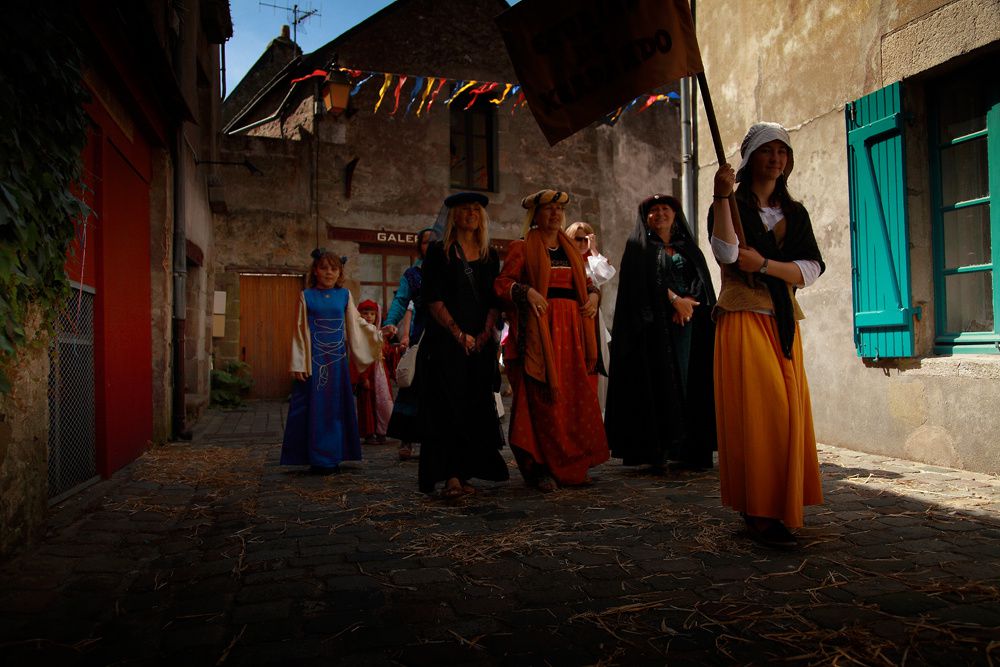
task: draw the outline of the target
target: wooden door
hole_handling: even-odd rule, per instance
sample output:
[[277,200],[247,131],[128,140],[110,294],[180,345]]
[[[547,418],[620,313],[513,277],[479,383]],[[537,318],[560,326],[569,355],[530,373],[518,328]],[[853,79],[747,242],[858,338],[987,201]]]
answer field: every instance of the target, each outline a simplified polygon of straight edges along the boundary
[[291,385],[289,367],[291,354],[290,347],[296,320],[299,296],[304,286],[302,277],[281,275],[240,275],[240,358],[249,365],[254,382],[250,396],[254,398],[284,398],[289,394]]

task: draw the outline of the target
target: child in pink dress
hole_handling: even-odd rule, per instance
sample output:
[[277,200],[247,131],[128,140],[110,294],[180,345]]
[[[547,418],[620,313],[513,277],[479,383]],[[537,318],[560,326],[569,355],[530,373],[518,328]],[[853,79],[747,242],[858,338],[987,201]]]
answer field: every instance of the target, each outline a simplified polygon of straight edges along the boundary
[[[386,365],[387,358],[391,358],[393,353],[391,343],[384,341],[379,358],[364,372],[358,376],[357,384],[358,425],[361,436],[366,444],[380,444],[386,442],[386,432],[393,406],[393,400],[390,384],[389,370]],[[365,321],[377,327],[379,326],[379,307],[373,300],[365,300],[358,304],[358,311]]]

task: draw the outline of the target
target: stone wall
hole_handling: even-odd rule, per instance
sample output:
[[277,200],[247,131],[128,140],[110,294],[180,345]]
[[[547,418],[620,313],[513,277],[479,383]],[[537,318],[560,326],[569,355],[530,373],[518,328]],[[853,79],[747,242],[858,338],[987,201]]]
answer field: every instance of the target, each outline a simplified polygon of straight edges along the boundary
[[42,532],[47,508],[48,473],[47,469],[49,412],[47,399],[49,366],[48,349],[44,339],[23,346],[8,372],[12,386],[11,392],[0,394],[0,561],[33,540]]
[[[1000,401],[1000,356],[933,355],[933,287],[931,280],[929,177],[921,82],[938,67],[995,42],[1000,34],[1000,4],[994,0],[887,2],[840,0],[824,3],[803,3],[787,0],[764,5],[750,3],[698,4],[698,33],[727,157],[734,164],[739,161],[738,146],[748,126],[759,120],[776,120],[789,128],[795,153],[795,169],[789,180],[790,191],[808,208],[828,270],[815,285],[800,292],[799,298],[807,317],[801,325],[818,439],[833,445],[991,473],[1000,472],[1000,450],[995,446],[1000,419],[996,410],[983,409]],[[858,359],[853,343],[850,233],[844,104],[902,78],[908,96],[907,150],[913,304],[924,307],[924,317],[917,324],[918,358],[874,362]],[[699,184],[705,211],[717,164],[703,110],[699,119]]]
[[152,360],[153,442],[159,444],[167,441],[172,431],[172,408],[171,403],[172,371],[171,350],[173,289],[172,270],[173,234],[173,168],[168,151],[160,149],[153,154],[152,180],[150,190],[150,244]]

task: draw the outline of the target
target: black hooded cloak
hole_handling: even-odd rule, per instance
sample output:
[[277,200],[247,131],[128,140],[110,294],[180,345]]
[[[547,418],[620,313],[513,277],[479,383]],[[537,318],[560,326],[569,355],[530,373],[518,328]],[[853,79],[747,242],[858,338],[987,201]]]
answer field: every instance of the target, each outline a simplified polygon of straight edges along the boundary
[[[648,232],[641,205],[634,230],[627,243],[621,263],[610,350],[610,370],[605,416],[605,425],[612,456],[623,459],[623,465],[662,465],[672,460],[693,468],[707,468],[713,465],[712,453],[716,448],[713,371],[715,326],[711,314],[716,298],[705,258],[692,237],[680,207],[674,203],[675,217],[670,245],[684,259],[684,288],[675,282],[670,259],[659,236]],[[672,321],[674,310],[667,293],[668,287],[681,296],[690,296],[699,302],[689,323],[691,338],[686,387],[682,379],[682,361],[672,340],[681,327]]]

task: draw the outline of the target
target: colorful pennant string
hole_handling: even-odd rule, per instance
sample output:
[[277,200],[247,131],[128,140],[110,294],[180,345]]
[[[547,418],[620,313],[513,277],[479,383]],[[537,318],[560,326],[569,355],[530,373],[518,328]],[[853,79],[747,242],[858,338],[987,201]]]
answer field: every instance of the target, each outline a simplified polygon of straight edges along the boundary
[[[497,95],[489,99],[490,103],[501,106],[510,98],[514,100],[511,104],[511,114],[528,103],[520,84],[500,82],[480,82],[476,80],[450,80],[439,77],[374,72],[347,68],[338,68],[356,81],[349,94],[353,97],[371,80],[381,73],[383,79],[374,108],[374,113],[378,112],[394,79],[396,83],[393,94],[394,103],[389,115],[394,116],[398,112],[403,88],[410,79],[414,81],[403,113],[404,117],[408,116],[416,103],[415,115],[419,118],[430,112],[441,91],[446,84],[452,83],[451,92],[443,102],[447,106],[468,90],[471,97],[463,109],[468,111],[476,104],[481,96],[490,93]],[[644,112],[658,103],[677,103],[679,95],[672,91],[665,94],[646,94],[638,96],[627,104],[608,114],[601,120],[612,127],[628,111]],[[328,73],[323,70],[314,70],[311,74],[291,80],[293,84],[315,77],[326,77]]]

